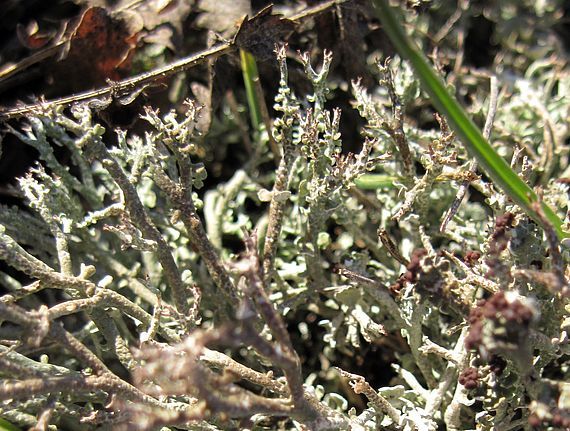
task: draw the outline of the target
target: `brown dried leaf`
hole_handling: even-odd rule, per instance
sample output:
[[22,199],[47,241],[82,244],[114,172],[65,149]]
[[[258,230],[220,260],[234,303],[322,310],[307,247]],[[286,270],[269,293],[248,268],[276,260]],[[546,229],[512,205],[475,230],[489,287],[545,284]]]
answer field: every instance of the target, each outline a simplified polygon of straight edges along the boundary
[[18,39],[22,45],[29,49],[33,50],[41,48],[45,46],[53,40],[57,33],[55,29],[41,31],[37,21],[33,20],[26,26],[18,23],[16,27],[16,31]]
[[267,60],[274,57],[273,52],[275,44],[284,40],[295,30],[296,23],[280,15],[272,15],[272,6],[270,5],[263,9],[251,18],[245,17],[242,22],[237,33],[234,38],[234,43],[240,48],[250,52],[261,61]]
[[131,22],[146,31],[141,36],[142,40],[148,43],[160,44],[170,49],[174,50],[173,37],[182,35],[183,29],[183,24],[191,10],[192,1],[188,0],[148,0],[136,2],[132,0],[120,0],[112,2],[113,6],[109,7],[109,0],[75,0],[77,3],[91,7],[105,7],[114,16],[124,20],[127,26],[131,26]]
[[110,15],[105,8],[93,7],[85,11],[73,32],[69,44],[69,50],[64,59],[56,67],[54,75],[58,81],[69,80],[71,88],[75,90],[84,89],[86,84],[93,86],[104,84],[108,79],[117,80],[121,78],[130,66],[130,56],[136,45],[137,37],[142,25],[140,21],[136,24],[136,17],[130,15]]

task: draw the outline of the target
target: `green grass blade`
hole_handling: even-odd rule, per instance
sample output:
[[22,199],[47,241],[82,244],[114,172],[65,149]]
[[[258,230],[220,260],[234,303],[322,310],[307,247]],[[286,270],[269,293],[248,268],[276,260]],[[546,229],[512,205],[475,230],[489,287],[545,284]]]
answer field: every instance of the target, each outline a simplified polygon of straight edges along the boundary
[[20,431],[22,430],[9,422],[2,418],[0,418],[0,431]]
[[250,115],[252,125],[256,131],[259,131],[263,123],[261,107],[261,102],[259,101],[257,93],[255,89],[255,80],[259,80],[257,65],[254,56],[250,53],[240,48],[240,55],[241,65]]
[[[478,128],[467,115],[455,98],[449,94],[442,80],[436,73],[425,57],[406,34],[388,3],[388,0],[373,0],[373,5],[391,41],[399,54],[410,62],[424,89],[428,94],[433,104],[447,119],[454,131],[464,144],[469,152],[474,156],[494,183],[500,188],[532,218],[539,224],[543,224],[540,217],[533,206],[538,200],[537,196],[531,188],[519,178],[502,157],[497,154]],[[548,205],[541,203],[542,211],[545,217],[555,230],[560,239],[570,237],[570,233],[566,232],[562,229],[562,221]]]
[[402,181],[404,179],[388,175],[380,174],[365,174],[354,180],[354,182],[357,187],[364,190],[374,190],[384,188],[393,188],[396,181]]

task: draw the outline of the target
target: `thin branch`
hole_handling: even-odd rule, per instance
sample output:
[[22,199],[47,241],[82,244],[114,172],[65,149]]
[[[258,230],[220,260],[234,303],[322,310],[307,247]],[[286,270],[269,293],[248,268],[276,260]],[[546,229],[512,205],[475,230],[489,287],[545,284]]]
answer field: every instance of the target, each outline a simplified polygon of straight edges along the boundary
[[274,271],[274,262],[283,220],[283,216],[285,207],[290,175],[295,162],[296,157],[293,140],[293,127],[294,121],[291,109],[287,108],[290,103],[294,105],[294,101],[287,92],[288,71],[286,61],[286,46],[281,46],[276,49],[277,59],[279,64],[280,74],[280,96],[282,105],[280,108],[283,112],[283,118],[281,122],[281,126],[276,128],[275,132],[278,137],[277,141],[282,144],[282,154],[276,174],[272,192],[268,218],[268,224],[265,239],[263,253],[263,270],[266,283],[270,281]]
[[[74,103],[96,99],[102,100],[104,105],[114,99],[130,98],[138,94],[142,89],[160,79],[166,78],[201,64],[205,62],[233,52],[238,48],[234,41],[228,41],[193,54],[156,69],[116,82],[109,82],[108,86],[75,94],[50,101],[41,101],[37,103],[0,110],[0,121],[46,111],[58,106],[68,106]],[[310,18],[326,11],[338,4],[343,3],[347,0],[331,0],[307,9],[288,18],[293,21],[298,21]]]
[[365,379],[365,378],[359,375],[347,372],[337,367],[334,367],[342,376],[350,380],[352,388],[356,394],[364,394],[374,409],[379,413],[385,413],[390,417],[398,429],[401,429],[400,425],[402,418],[399,411],[391,405],[389,401],[376,392]]
[[137,390],[122,380],[108,376],[94,376],[71,375],[67,376],[31,379],[15,382],[7,382],[3,384],[0,390],[0,400],[4,401],[11,399],[26,399],[33,395],[39,395],[60,392],[70,393],[79,392],[103,391],[115,394],[120,394],[126,399],[141,402],[159,407],[164,407],[164,404],[149,396]]
[[281,365],[284,370],[294,402],[296,406],[300,406],[305,405],[303,383],[299,358],[293,347],[288,331],[283,321],[271,302],[265,289],[264,279],[262,270],[257,253],[256,237],[245,237],[247,257],[244,263],[245,267],[244,275],[247,277],[247,296],[252,299],[255,304],[258,311],[269,328],[276,342],[280,345],[282,353]]
[[465,348],[465,339],[469,331],[469,327],[464,327],[460,335],[452,352],[448,352],[450,356],[456,358],[457,362],[453,361],[449,361],[445,370],[441,376],[437,386],[431,391],[430,395],[426,401],[425,410],[429,416],[433,415],[437,412],[444,401],[445,395],[448,390],[453,383],[457,384],[457,370],[461,371],[467,365],[470,354]]
[[384,228],[379,228],[377,233],[380,240],[390,255],[395,259],[401,264],[405,266],[409,265],[409,261],[401,254],[396,245],[391,238],[388,233]]
[[355,283],[363,286],[367,288],[367,292],[377,301],[384,310],[395,322],[398,327],[403,328],[408,328],[409,325],[403,317],[399,306],[389,292],[389,289],[381,283],[364,275],[355,272],[343,267],[337,267],[336,272],[340,275],[345,277]]
[[129,215],[133,222],[141,230],[145,237],[157,243],[156,255],[163,269],[165,278],[173,291],[173,296],[177,310],[185,316],[188,315],[189,309],[188,298],[190,293],[181,278],[181,274],[168,245],[162,234],[154,224],[139,197],[136,189],[129,179],[124,171],[116,160],[111,155],[103,143],[98,139],[93,139],[89,148],[106,168],[123,193],[125,206]]
[[52,109],[57,106],[67,106],[79,102],[95,99],[118,99],[130,95],[137,90],[159,79],[168,77],[198,65],[204,62],[232,52],[236,49],[231,42],[226,42],[204,50],[159,68],[116,82],[110,82],[108,86],[75,94],[50,101],[46,101],[5,110],[0,113],[0,120],[5,120],[19,117]]
[[243,365],[224,354],[204,347],[204,349],[200,360],[211,366],[231,374],[255,384],[263,387],[281,396],[288,396],[289,392],[286,386],[281,382],[272,378],[273,377],[272,372],[265,373],[261,373]]
[[396,91],[395,86],[393,72],[390,66],[390,59],[386,59],[383,65],[378,63],[378,70],[382,73],[383,77],[380,84],[386,87],[392,107],[392,119],[384,121],[383,127],[393,140],[399,152],[403,165],[404,176],[408,182],[414,178],[415,172],[415,168],[413,162],[413,158],[404,129],[404,108],[400,98]]
[[[152,174],[154,180],[156,184],[168,197],[174,206],[181,213],[181,218],[191,242],[202,258],[215,284],[231,302],[237,301],[237,294],[232,280],[224,267],[223,267],[221,258],[209,239],[201,219],[197,212],[191,196],[191,190],[180,183],[176,183],[171,179],[159,168],[153,167]],[[181,173],[181,178],[190,179],[193,175],[189,172],[187,173]],[[187,182],[184,184],[192,184]]]
[[[490,95],[488,111],[483,131],[483,135],[487,141],[490,137],[497,109],[498,96],[499,90],[497,76],[491,76],[490,83]],[[458,211],[466,195],[470,184],[470,180],[464,180],[461,184],[455,198],[446,214],[445,214],[440,226],[440,232],[445,232],[448,224]],[[478,167],[478,163],[476,159],[472,159],[469,166],[468,171],[471,174],[475,174]]]

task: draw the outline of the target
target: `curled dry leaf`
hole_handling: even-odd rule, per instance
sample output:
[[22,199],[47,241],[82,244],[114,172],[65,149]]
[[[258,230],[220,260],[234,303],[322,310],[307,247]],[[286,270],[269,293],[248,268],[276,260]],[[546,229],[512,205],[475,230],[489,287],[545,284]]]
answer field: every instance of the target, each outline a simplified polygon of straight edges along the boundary
[[58,81],[62,82],[62,76],[74,90],[84,89],[87,82],[92,86],[101,85],[108,79],[119,80],[130,65],[130,58],[137,41],[137,35],[142,26],[142,22],[136,23],[132,20],[128,21],[123,17],[116,15],[111,15],[105,8],[93,7],[85,11],[73,33],[69,45],[69,49],[64,60],[58,63],[54,75],[58,76]]
[[234,38],[234,42],[239,48],[250,52],[257,58],[262,61],[270,59],[274,57],[273,51],[276,43],[285,40],[294,30],[295,26],[295,22],[282,16],[271,14],[272,10],[272,6],[267,6],[251,18],[245,17],[242,22]]
[[20,43],[27,48],[33,50],[42,48],[49,44],[53,40],[57,33],[57,31],[53,29],[45,30],[40,29],[38,22],[33,20],[25,26],[19,23],[17,24],[16,29],[17,36]]
[[139,36],[141,40],[146,43],[150,43],[163,46],[175,52],[175,40],[180,39],[183,32],[183,24],[191,10],[192,1],[188,0],[147,0],[143,1],[121,0],[110,2],[103,0],[74,0],[79,4],[83,5],[90,8],[95,7],[104,8],[110,11],[112,15],[121,19],[131,28],[134,26],[141,26],[133,33],[141,31]]

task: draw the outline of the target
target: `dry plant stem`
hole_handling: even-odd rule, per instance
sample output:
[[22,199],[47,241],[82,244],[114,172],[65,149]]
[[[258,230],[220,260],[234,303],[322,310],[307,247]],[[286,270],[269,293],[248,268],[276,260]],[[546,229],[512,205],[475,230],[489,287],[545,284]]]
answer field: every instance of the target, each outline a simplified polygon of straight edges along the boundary
[[272,378],[272,373],[261,373],[251,369],[243,365],[224,354],[204,347],[204,349],[200,360],[213,367],[224,371],[224,373],[229,373],[239,377],[269,390],[281,396],[290,396],[289,392],[284,384]]
[[552,269],[556,279],[555,286],[551,286],[555,292],[561,292],[563,296],[570,297],[570,287],[568,281],[565,276],[565,272],[566,268],[564,262],[560,249],[559,239],[554,229],[545,216],[539,203],[535,204],[535,209],[543,224],[546,238],[548,242],[548,247],[552,263]]
[[[0,68],[0,82],[4,81],[14,74],[19,73],[31,66],[40,62],[52,56],[59,54],[65,49],[65,45],[69,43],[72,39],[73,35],[68,36],[60,39],[64,30],[60,30],[59,34],[54,38],[57,42],[40,50],[20,61],[14,64],[8,64]],[[137,4],[142,2],[136,0],[119,8],[114,8],[113,12],[115,13],[125,11],[137,6]]]
[[126,209],[132,221],[141,231],[145,237],[153,241],[157,244],[156,255],[164,271],[164,274],[169,286],[172,290],[174,300],[177,310],[187,317],[189,310],[188,298],[190,293],[182,281],[179,269],[175,262],[168,246],[161,233],[153,223],[140,199],[134,186],[129,180],[127,176],[119,164],[109,153],[107,149],[99,139],[94,139],[89,146],[88,150],[93,152],[96,158],[103,164],[122,191]]
[[433,38],[433,42],[438,45],[443,39],[447,37],[450,32],[455,25],[460,19],[463,15],[466,10],[468,10],[470,1],[468,0],[460,0],[458,3],[457,8],[440,29]]
[[264,283],[263,271],[261,267],[257,253],[257,248],[253,237],[245,238],[248,268],[245,274],[248,282],[247,291],[249,297],[255,304],[264,321],[268,326],[276,342],[281,346],[282,356],[280,361],[285,373],[294,404],[299,407],[305,404],[303,382],[301,374],[300,361],[292,345],[288,332],[280,316],[275,309],[266,292],[267,287]]
[[[483,131],[483,136],[489,141],[497,109],[498,98],[499,90],[498,81],[495,75],[490,77],[490,95],[488,111]],[[455,198],[446,214],[445,214],[440,226],[440,232],[445,232],[446,229],[449,222],[456,214],[467,193],[470,181],[466,180],[461,183]],[[468,172],[472,174],[476,173],[478,166],[476,159],[472,159],[469,165]]]
[[368,288],[367,290],[369,293],[390,316],[396,323],[399,328],[407,328],[408,324],[403,318],[399,307],[384,285],[370,278],[343,267],[337,269],[338,274],[350,280],[355,283],[360,284]]
[[[96,99],[118,99],[131,96],[150,84],[160,79],[166,78],[208,61],[233,52],[238,48],[233,42],[228,41],[183,58],[162,67],[116,82],[112,82],[105,87],[76,94],[50,101],[46,101],[0,111],[0,121],[49,110],[57,106],[67,106],[74,103]],[[306,19],[324,12],[338,4],[342,3],[347,0],[332,0],[307,9],[288,18],[294,21]]]
[[272,196],[269,211],[269,218],[263,252],[263,272],[267,283],[271,280],[277,248],[283,220],[284,208],[288,202],[279,197],[288,189],[289,175],[296,158],[291,144],[284,141],[283,152],[276,174],[275,181],[272,191]]
[[356,394],[364,394],[378,413],[385,413],[390,417],[396,426],[396,429],[401,429],[400,424],[402,419],[399,411],[394,408],[387,399],[378,394],[362,376],[345,371],[336,367],[334,368],[344,377],[350,380],[352,388]]
[[116,99],[127,96],[141,88],[159,79],[165,78],[195,66],[204,62],[235,51],[236,47],[231,43],[227,42],[199,52],[157,69],[123,80],[116,82],[112,82],[109,86],[76,94],[51,101],[43,102],[16,108],[8,109],[0,113],[0,119],[7,119],[20,117],[31,113],[35,113],[58,106],[67,106],[73,103],[94,99],[107,98]]
[[447,366],[437,386],[432,390],[425,407],[425,411],[428,416],[433,416],[439,409],[449,388],[453,383],[457,384],[457,377],[458,365],[463,366],[470,354],[465,348],[465,339],[470,328],[464,327],[455,345],[453,352],[449,352],[449,355],[458,359],[457,362],[449,361]]
[[[198,251],[215,283],[229,301],[237,301],[237,295],[234,284],[226,270],[222,265],[220,256],[211,243],[201,220],[196,211],[191,195],[191,191],[185,187],[172,181],[161,169],[153,169],[153,177],[158,187],[164,191],[172,202],[176,209],[180,211],[182,221],[190,238],[191,243]],[[191,172],[187,172],[181,171],[181,181],[188,181],[191,177]],[[190,169],[188,166],[184,169]],[[192,184],[187,182],[184,184]]]
[[293,21],[297,21],[306,19],[312,17],[316,16],[327,11],[332,8],[347,2],[349,0],[330,0],[314,6],[303,10],[302,11],[287,18]]
[[500,286],[496,283],[480,275],[474,273],[473,269],[468,266],[454,255],[443,249],[442,252],[446,257],[452,261],[465,273],[466,277],[460,281],[464,284],[471,284],[478,287],[482,288],[488,292],[492,293],[496,293],[500,290]]
[[401,254],[396,245],[392,240],[387,232],[383,227],[378,230],[378,236],[380,240],[390,255],[400,263],[405,266],[409,265],[409,261]]
[[387,88],[392,107],[392,120],[389,122],[385,122],[383,126],[387,133],[391,136],[394,141],[402,159],[404,171],[404,176],[409,182],[413,179],[415,172],[412,156],[403,127],[404,126],[403,109],[400,99],[396,92],[392,72],[389,66],[391,60],[387,59],[383,65],[378,64],[378,68],[384,77],[380,83]]
[[39,395],[48,394],[56,392],[63,392],[67,393],[75,391],[85,393],[101,390],[113,394],[121,395],[124,399],[143,403],[149,405],[159,407],[164,407],[164,404],[149,396],[144,394],[120,379],[109,375],[93,376],[77,376],[54,377],[48,377],[33,379],[29,379],[12,383],[5,383],[0,390],[0,400],[4,401],[11,399],[25,399],[30,397],[30,395]]
[[[111,393],[123,393],[127,399],[134,399],[148,404],[161,405],[158,401],[144,394],[134,387],[113,374],[99,358],[59,324],[54,322],[50,324],[45,336],[54,341],[66,349],[84,364],[92,368],[97,375],[92,378],[105,383]],[[4,400],[13,398],[28,397],[32,394],[36,395],[53,391],[53,385],[58,385],[60,391],[65,391],[69,388],[65,382],[61,383],[60,378],[55,378],[50,385],[45,379],[39,379],[21,382],[11,385],[5,385],[0,388],[0,399]],[[0,303],[0,310],[5,319],[19,324],[36,332],[38,325],[37,313],[28,312],[13,304],[9,306]],[[81,384],[86,377],[67,376],[72,379],[70,383]],[[41,342],[41,338],[31,341]],[[46,381],[45,386],[39,382]]]
[[15,74],[23,71],[29,67],[50,57],[58,53],[64,44],[69,43],[69,39],[66,39],[33,54],[14,64],[8,64],[0,68],[0,81],[3,85],[8,84],[4,82],[10,77]]

